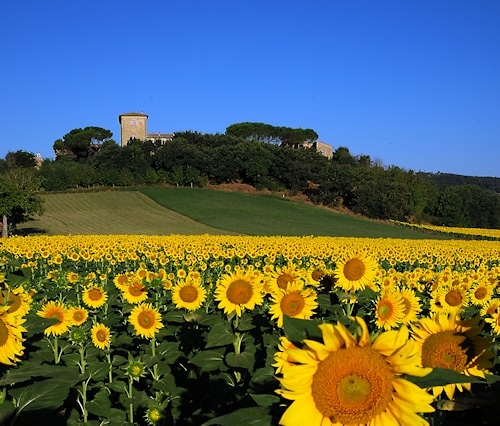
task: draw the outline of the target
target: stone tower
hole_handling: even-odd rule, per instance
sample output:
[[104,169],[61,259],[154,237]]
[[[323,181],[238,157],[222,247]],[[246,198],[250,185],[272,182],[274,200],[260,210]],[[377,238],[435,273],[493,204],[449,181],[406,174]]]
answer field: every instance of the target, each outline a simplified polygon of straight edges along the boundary
[[119,115],[119,121],[121,128],[121,147],[126,146],[130,139],[137,139],[143,141],[147,139],[147,125],[148,115],[143,113],[137,113],[131,112]]

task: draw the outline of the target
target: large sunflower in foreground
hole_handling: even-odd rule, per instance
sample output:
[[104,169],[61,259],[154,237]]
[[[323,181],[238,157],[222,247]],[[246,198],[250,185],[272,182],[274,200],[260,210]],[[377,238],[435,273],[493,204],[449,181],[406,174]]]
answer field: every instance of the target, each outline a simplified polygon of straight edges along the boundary
[[25,319],[13,314],[8,313],[9,306],[0,307],[0,363],[8,365],[12,365],[21,360],[19,359],[23,354],[24,350],[22,333],[27,331],[22,325],[25,321]]
[[286,289],[278,289],[272,294],[271,299],[272,306],[268,309],[273,319],[276,319],[278,327],[283,327],[283,321],[284,315],[291,317],[302,319],[309,319],[313,315],[313,311],[318,305],[316,291],[312,288],[304,288],[302,283],[297,282],[289,284]]
[[44,334],[49,336],[52,335],[57,336],[62,334],[66,332],[72,324],[71,315],[70,310],[62,303],[58,301],[48,301],[37,313],[37,315],[43,318],[50,319],[57,319],[57,322],[51,325],[44,330]]
[[281,418],[280,424],[286,426],[381,425],[427,425],[426,421],[417,414],[435,411],[430,405],[434,398],[423,389],[403,378],[403,374],[418,376],[425,376],[431,370],[418,367],[419,359],[417,350],[413,342],[408,340],[409,334],[406,326],[397,331],[382,332],[371,344],[367,326],[363,319],[357,317],[356,321],[361,327],[361,335],[357,338],[340,323],[319,325],[324,343],[305,339],[303,349],[293,348],[283,350],[288,356],[288,362],[281,365],[282,377],[278,379],[283,387],[278,392],[284,397],[293,401]]
[[364,289],[367,286],[371,287],[378,268],[378,263],[363,253],[358,253],[356,254],[347,254],[337,262],[334,272],[334,277],[336,281],[335,285],[347,292],[351,292]]
[[163,327],[161,320],[161,316],[157,309],[152,307],[152,303],[141,303],[133,308],[129,317],[129,321],[133,326],[137,335],[147,338],[153,338],[158,331]]
[[[483,327],[479,323],[480,317],[462,320],[456,315],[442,312],[430,317],[422,318],[412,326],[412,334],[420,349],[421,365],[425,367],[449,369],[470,376],[484,378],[488,368],[493,366],[492,360],[493,354],[490,349],[492,345],[491,340],[479,335]],[[466,389],[470,391],[472,383],[455,383],[431,388],[434,396],[438,396],[444,391],[449,399],[453,399],[455,390],[462,391]]]
[[201,280],[194,278],[188,278],[185,280],[181,280],[172,288],[172,300],[177,309],[183,308],[192,311],[199,309],[205,301],[207,292],[205,288],[201,284]]
[[251,272],[239,271],[226,274],[218,281],[215,293],[215,300],[219,302],[218,307],[228,314],[235,312],[237,316],[241,316],[243,309],[253,310],[256,305],[262,304],[263,298],[260,281],[257,281],[257,276]]

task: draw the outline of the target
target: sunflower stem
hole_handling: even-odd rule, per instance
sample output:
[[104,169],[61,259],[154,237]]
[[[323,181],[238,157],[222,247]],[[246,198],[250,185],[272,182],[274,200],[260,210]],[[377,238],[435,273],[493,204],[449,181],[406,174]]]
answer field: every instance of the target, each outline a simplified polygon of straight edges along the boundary
[[[156,362],[156,360],[153,366],[152,374],[153,378],[155,381],[159,380],[158,370],[158,366]],[[153,359],[156,355],[156,339],[153,337],[151,340],[151,352]]]
[[111,355],[108,348],[108,350],[106,354],[107,361],[109,366],[108,377],[108,382],[111,383],[112,383],[112,368]]
[[129,404],[129,421],[132,425],[133,424],[134,410],[133,399],[132,401],[133,393],[133,378],[131,377],[129,377],[129,384],[128,391],[127,395],[130,401]]

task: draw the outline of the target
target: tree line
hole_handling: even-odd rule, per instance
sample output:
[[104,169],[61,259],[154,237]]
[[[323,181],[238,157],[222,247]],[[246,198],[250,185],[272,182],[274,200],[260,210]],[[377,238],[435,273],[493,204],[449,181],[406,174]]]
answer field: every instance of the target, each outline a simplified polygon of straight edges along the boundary
[[476,183],[444,184],[436,180],[435,175],[405,170],[396,166],[384,167],[366,155],[352,155],[347,147],[336,147],[330,160],[312,148],[305,148],[300,142],[317,140],[317,135],[312,129],[292,129],[256,123],[240,123],[227,127],[225,134],[206,134],[190,131],[177,132],[169,142],[132,140],[122,148],[113,139],[110,131],[96,127],[73,130],[54,143],[55,160],[45,160],[35,169],[36,158],[32,153],[21,151],[7,154],[5,160],[0,160],[0,173],[5,174],[17,169],[29,169],[41,190],[58,191],[80,188],[167,184],[179,186],[201,186],[237,182],[251,185],[258,189],[266,189],[294,194],[303,193],[314,203],[348,210],[372,218],[431,223],[439,225],[465,227],[500,228],[500,195],[498,191],[483,188]]

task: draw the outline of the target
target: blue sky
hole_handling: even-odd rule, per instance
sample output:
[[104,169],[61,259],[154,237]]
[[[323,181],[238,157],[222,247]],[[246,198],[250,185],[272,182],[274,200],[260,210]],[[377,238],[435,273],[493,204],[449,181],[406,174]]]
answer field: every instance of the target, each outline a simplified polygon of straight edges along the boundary
[[500,176],[500,0],[210,0],[155,0],[133,1],[21,0],[3,4],[0,24],[2,77],[0,158],[4,158],[8,151],[27,150],[53,159],[53,142],[75,128],[98,126],[111,130],[116,141],[120,139],[118,114],[141,110],[149,115],[148,132],[198,131],[204,133],[223,133],[230,124],[248,121],[298,128],[314,128],[320,139],[334,147],[346,146],[353,155],[368,155],[386,166],[395,165],[407,170],[452,173],[474,176]]

